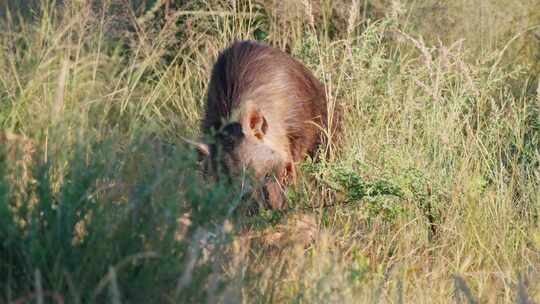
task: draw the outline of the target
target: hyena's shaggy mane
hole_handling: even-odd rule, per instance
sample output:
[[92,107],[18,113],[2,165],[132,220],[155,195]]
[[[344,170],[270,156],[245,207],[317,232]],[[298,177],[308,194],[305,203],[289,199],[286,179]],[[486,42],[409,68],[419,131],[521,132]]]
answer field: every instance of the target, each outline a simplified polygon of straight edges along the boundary
[[320,142],[321,128],[327,128],[327,108],[326,95],[323,86],[303,64],[281,51],[253,41],[241,41],[235,43],[220,54],[213,69],[208,91],[206,114],[203,121],[202,128],[204,132],[216,131],[220,129],[224,121],[238,120],[236,112],[247,113],[243,109],[247,107],[254,107],[262,113],[268,121],[269,129],[284,130],[285,135],[289,142],[289,148],[294,161],[299,161],[307,154],[312,154]]

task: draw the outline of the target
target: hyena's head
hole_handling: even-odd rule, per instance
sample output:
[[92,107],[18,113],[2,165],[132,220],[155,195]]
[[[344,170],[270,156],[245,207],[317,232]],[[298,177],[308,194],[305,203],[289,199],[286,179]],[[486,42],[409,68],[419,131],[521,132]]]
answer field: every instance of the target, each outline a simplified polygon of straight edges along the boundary
[[244,178],[243,183],[247,188],[249,193],[260,203],[273,209],[281,209],[286,206],[285,187],[296,177],[292,160],[287,151],[280,151],[268,141],[266,137],[270,127],[267,122],[266,118],[257,111],[252,111],[246,119],[241,119],[224,123],[222,127],[215,131],[205,143],[197,142],[192,142],[198,149],[203,169],[207,176],[213,178]]

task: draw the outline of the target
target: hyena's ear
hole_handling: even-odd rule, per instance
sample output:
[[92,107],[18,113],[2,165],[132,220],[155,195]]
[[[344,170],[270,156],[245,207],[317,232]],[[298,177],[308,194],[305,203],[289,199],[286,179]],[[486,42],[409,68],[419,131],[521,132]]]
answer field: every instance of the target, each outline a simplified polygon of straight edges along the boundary
[[297,178],[296,171],[294,164],[292,162],[288,162],[285,164],[284,171],[284,179],[286,183],[296,185]]
[[181,137],[182,140],[188,144],[194,146],[197,150],[199,154],[199,156],[204,157],[208,157],[210,154],[210,146],[207,144],[201,142],[197,142]]
[[262,114],[259,110],[252,110],[249,114],[249,126],[251,131],[254,136],[261,140],[262,140],[266,133],[268,129],[268,124],[265,117]]

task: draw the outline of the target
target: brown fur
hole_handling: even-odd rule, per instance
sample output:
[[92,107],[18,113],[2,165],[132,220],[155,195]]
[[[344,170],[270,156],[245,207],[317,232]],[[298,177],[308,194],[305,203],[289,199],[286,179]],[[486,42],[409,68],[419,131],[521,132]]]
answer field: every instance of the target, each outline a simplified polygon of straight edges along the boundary
[[[241,41],[235,43],[221,53],[213,69],[208,91],[206,110],[202,126],[203,131],[207,134],[213,134],[217,139],[217,145],[209,149],[212,159],[219,149],[223,150],[222,156],[219,157],[228,174],[235,175],[239,169],[248,167],[253,169],[257,178],[265,178],[264,198],[270,201],[270,207],[277,208],[284,208],[283,186],[295,181],[295,165],[309,155],[313,156],[321,140],[321,130],[327,126],[327,105],[324,87],[303,64],[277,49],[253,41]],[[273,174],[274,179],[268,179],[269,174]]]

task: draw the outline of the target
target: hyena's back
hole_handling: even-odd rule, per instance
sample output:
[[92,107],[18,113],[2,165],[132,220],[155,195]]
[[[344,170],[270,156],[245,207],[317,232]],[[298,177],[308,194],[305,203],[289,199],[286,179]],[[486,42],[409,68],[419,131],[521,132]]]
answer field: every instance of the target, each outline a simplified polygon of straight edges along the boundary
[[224,122],[238,122],[246,128],[253,123],[252,118],[247,116],[254,111],[266,118],[267,130],[264,141],[284,157],[289,157],[295,162],[301,161],[305,156],[313,153],[320,141],[321,129],[326,127],[327,119],[327,108],[325,91],[321,83],[299,62],[280,50],[250,41],[241,41],[236,43],[221,53],[214,67],[209,87],[206,114],[203,121],[203,131],[219,130]]

